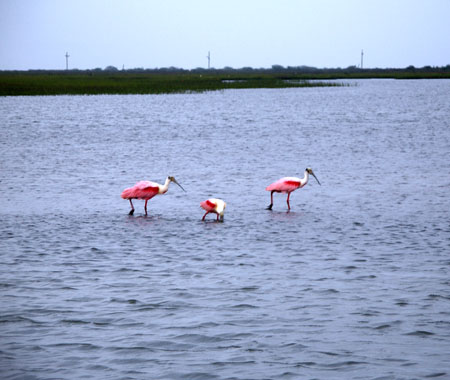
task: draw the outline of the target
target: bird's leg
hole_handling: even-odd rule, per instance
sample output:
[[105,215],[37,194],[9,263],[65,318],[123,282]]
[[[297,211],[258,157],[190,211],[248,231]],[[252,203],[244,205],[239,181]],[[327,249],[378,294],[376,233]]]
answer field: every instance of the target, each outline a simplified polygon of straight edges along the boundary
[[145,212],[146,217],[147,215],[147,205],[148,199],[146,199],[145,202],[145,207],[144,205]]
[[216,220],[219,221],[219,213],[216,213],[217,216]]
[[271,203],[267,208],[267,210],[272,210],[273,202],[273,195],[274,191],[271,191]]
[[288,192],[287,200],[288,210],[290,210],[290,205],[289,200],[290,196],[290,192]]
[[135,210],[134,211],[134,206],[133,206],[131,198],[129,200],[131,207],[131,211],[130,209],[129,215],[133,215]]
[[209,212],[208,210],[204,215],[202,219],[202,221],[204,221],[206,216]]

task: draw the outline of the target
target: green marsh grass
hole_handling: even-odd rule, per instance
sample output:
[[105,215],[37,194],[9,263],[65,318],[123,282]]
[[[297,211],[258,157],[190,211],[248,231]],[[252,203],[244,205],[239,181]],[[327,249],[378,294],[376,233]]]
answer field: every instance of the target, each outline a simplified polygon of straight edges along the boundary
[[55,71],[0,71],[0,96],[41,95],[62,95],[131,94],[147,94],[180,93],[212,91],[230,89],[311,87],[346,86],[350,85],[335,80],[345,79],[390,78],[397,79],[450,78],[450,67],[416,69],[412,66],[405,69],[360,69],[352,67],[345,69],[324,69],[306,68],[256,69],[246,68],[242,69],[198,70],[167,69],[116,71],[91,70]]
[[231,76],[227,75],[183,74],[151,74],[143,73],[139,74],[133,73],[89,73],[83,72],[77,73],[60,73],[13,73],[5,74],[0,72],[0,96],[83,94],[87,95],[104,94],[153,94],[199,92],[230,89],[267,88],[311,87],[324,86],[338,86],[343,85],[333,81],[328,83],[320,82],[312,82],[302,78],[297,82],[290,82],[281,77],[270,75]]

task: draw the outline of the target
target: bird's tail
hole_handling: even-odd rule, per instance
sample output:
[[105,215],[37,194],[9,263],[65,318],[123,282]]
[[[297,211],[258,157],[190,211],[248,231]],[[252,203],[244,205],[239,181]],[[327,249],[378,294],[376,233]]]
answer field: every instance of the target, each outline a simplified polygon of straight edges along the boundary
[[128,199],[133,198],[132,193],[132,188],[128,188],[124,190],[121,194],[121,198],[126,199]]
[[208,199],[209,200],[202,201],[200,204],[200,205],[203,209],[207,211],[211,211],[215,209],[216,204],[211,201]]

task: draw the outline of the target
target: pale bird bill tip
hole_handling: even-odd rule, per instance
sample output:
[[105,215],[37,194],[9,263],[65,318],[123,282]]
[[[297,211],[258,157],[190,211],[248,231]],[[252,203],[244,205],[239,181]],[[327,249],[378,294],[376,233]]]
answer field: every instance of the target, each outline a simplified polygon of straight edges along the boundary
[[178,185],[185,193],[187,191],[174,179],[176,178],[171,177],[173,178],[172,181]]
[[318,183],[320,186],[321,184],[320,182],[314,173],[312,171],[311,173],[314,177]]

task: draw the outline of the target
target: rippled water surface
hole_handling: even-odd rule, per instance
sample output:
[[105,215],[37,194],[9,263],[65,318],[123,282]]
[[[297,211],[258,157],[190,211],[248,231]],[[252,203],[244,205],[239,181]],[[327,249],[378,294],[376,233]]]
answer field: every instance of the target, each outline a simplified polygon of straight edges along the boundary
[[[274,90],[236,90],[190,95],[17,97],[0,98],[1,189],[0,230],[1,243],[0,298],[0,372],[2,379],[399,379],[450,378],[450,81],[367,80],[348,87]],[[122,190],[140,180],[163,182],[168,175],[174,175],[187,192],[172,184],[167,194],[150,200],[148,217],[144,216],[143,201],[135,201],[135,216],[128,216],[129,203],[119,197]],[[282,176],[302,176],[306,166],[312,167],[323,186],[313,181],[291,195],[291,212],[286,212],[286,195],[275,194],[273,212],[265,209],[271,198],[265,187]],[[199,202],[210,197],[223,198],[228,204],[223,224],[211,216],[203,223]]]

